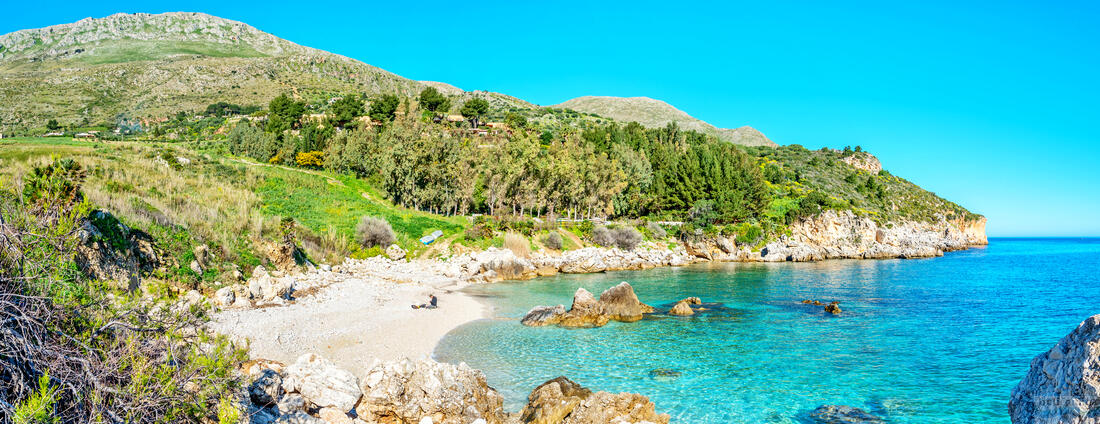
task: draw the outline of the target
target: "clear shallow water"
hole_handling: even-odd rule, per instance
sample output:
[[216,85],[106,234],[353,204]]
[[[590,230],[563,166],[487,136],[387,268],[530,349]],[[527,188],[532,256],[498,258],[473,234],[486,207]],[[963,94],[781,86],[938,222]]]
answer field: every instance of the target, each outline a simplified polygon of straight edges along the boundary
[[[992,239],[990,245],[931,259],[764,264],[713,264],[605,274],[569,275],[470,287],[468,292],[485,298],[494,308],[494,318],[472,322],[449,333],[435,349],[436,360],[464,362],[485,372],[490,384],[505,396],[507,408],[518,410],[533,387],[562,374],[592,389],[644,393],[677,422],[805,423],[807,412],[822,404],[843,404],[863,408],[897,423],[1006,423],[1009,392],[1027,371],[1030,359],[1048,349],[1089,315],[1100,313],[1100,239]],[[620,281],[629,281],[643,302],[659,307],[688,296],[700,296],[704,302],[722,302],[727,309],[688,318],[662,316],[633,323],[613,323],[599,329],[532,328],[519,325],[519,318],[534,305],[569,304],[578,286],[597,294]],[[800,304],[801,299],[839,300],[844,312],[840,317],[827,316],[821,308]],[[683,373],[679,378],[651,379],[650,370],[667,367]]]

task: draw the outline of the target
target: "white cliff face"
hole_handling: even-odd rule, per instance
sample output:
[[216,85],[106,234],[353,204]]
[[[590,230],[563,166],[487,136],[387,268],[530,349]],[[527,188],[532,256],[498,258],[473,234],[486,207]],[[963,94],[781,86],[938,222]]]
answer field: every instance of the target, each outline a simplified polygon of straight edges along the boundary
[[1100,424],[1100,315],[1095,315],[1086,320],[1047,352],[1033,359],[1028,373],[1012,392],[1009,409],[1013,424]]
[[842,158],[841,160],[854,168],[866,171],[872,174],[878,174],[882,169],[880,161],[874,156],[868,153],[861,152]]
[[897,224],[880,225],[868,217],[860,217],[849,211],[840,212],[829,210],[817,216],[794,223],[790,228],[791,234],[767,245],[757,253],[744,249],[730,253],[725,249],[713,249],[714,259],[730,261],[808,261],[830,259],[867,259],[908,258],[942,256],[944,252],[964,249],[970,246],[987,244],[985,233],[985,218],[970,220],[961,219],[951,220],[943,219],[933,223],[908,222]]

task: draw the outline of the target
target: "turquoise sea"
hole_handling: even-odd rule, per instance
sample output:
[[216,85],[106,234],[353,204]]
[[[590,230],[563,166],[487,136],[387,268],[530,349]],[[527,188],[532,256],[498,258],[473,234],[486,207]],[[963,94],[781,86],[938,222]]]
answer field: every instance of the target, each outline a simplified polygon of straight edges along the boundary
[[[505,396],[507,409],[520,410],[530,389],[561,374],[595,390],[639,392],[648,396],[677,422],[808,423],[808,411],[825,403],[859,407],[897,423],[1006,423],[1009,392],[1027,371],[1030,359],[1048,349],[1090,315],[1100,313],[1100,239],[992,239],[989,245],[936,258],[909,260],[842,260],[814,263],[714,264],[585,275],[564,275],[533,280],[473,286],[467,290],[492,305],[495,317],[466,324],[447,335],[434,352],[438,361],[464,362],[485,372],[490,384]],[[620,281],[630,281],[642,301],[661,308],[689,295],[722,305],[710,312],[686,318],[657,315],[635,323],[613,323],[598,329],[533,328],[519,325],[519,318],[534,305],[570,304],[573,292],[581,286],[597,294]],[[840,300],[843,314],[831,317],[820,308],[799,303],[802,299]],[[680,377],[650,377],[654,368],[679,371]]]

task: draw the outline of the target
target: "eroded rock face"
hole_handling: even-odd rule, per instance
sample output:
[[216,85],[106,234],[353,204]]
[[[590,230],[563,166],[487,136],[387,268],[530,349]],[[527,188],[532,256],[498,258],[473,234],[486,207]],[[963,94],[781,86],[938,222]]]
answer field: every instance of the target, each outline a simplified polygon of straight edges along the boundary
[[1016,424],[1100,424],[1100,314],[1087,319],[1046,353],[1040,355],[1032,360],[1029,371],[1022,381],[1014,388],[1008,407],[1012,422]]
[[843,158],[841,160],[850,166],[857,169],[865,171],[871,174],[878,174],[882,169],[880,161],[874,156],[868,153],[863,152],[859,152]]
[[632,322],[642,319],[645,315],[654,311],[653,307],[640,302],[629,283],[623,282],[606,290],[600,295],[598,300],[584,288],[579,288],[575,294],[572,307],[567,311],[560,305],[553,307],[542,306],[533,308],[521,321],[526,326],[559,325],[569,327],[599,327],[605,325],[612,320],[627,322]]
[[606,392],[593,392],[564,377],[558,377],[539,386],[528,396],[528,403],[521,413],[521,421],[527,423],[547,424],[556,423],[568,424],[609,423],[651,423],[664,424],[669,422],[670,415],[656,413],[654,404],[645,396],[628,393],[613,394]]
[[355,410],[359,418],[368,422],[419,422],[427,416],[433,423],[450,424],[466,424],[482,418],[488,424],[504,423],[508,416],[502,410],[503,399],[495,390],[488,386],[482,373],[463,364],[454,365],[425,360],[412,361],[406,360],[385,362],[377,361],[370,367],[362,384],[363,398]]

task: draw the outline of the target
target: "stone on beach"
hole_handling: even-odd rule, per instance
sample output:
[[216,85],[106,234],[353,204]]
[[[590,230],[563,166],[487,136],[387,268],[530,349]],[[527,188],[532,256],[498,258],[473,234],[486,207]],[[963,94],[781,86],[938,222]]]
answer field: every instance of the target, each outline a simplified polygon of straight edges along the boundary
[[502,408],[503,398],[487,384],[484,376],[480,371],[472,369],[465,364],[453,365],[425,359],[415,361],[407,360],[386,362],[376,361],[367,371],[362,386],[364,397],[355,410],[359,418],[368,422],[418,422],[426,417],[432,418],[435,423],[448,424],[469,423],[482,418],[488,423],[503,423],[507,417]]
[[342,411],[350,411],[360,399],[361,394],[356,377],[348,371],[339,368],[327,360],[315,354],[304,354],[293,364],[286,368],[286,376],[283,382],[283,387],[287,392],[300,394],[314,404],[320,407],[333,407]]

